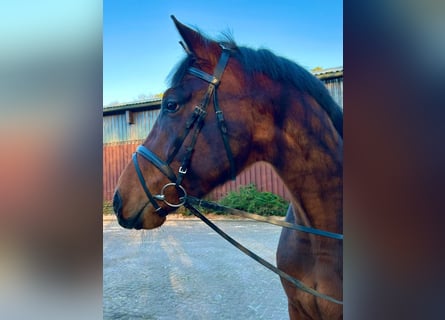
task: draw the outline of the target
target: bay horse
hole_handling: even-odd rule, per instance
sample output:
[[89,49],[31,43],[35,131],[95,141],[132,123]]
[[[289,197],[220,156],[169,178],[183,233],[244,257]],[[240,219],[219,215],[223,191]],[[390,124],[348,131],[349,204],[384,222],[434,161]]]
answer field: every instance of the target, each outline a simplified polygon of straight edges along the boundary
[[[187,54],[170,75],[170,87],[163,95],[160,114],[147,138],[137,150],[119,178],[114,195],[113,205],[119,224],[126,228],[151,229],[161,226],[166,220],[166,215],[181,206],[186,195],[202,197],[256,161],[265,161],[271,164],[292,195],[291,203],[287,212],[286,221],[342,234],[343,140],[343,112],[332,98],[322,82],[300,66],[265,49],[256,50],[239,46],[227,35],[219,42],[208,38],[171,16],[182,39],[181,43]],[[277,250],[277,267],[315,290],[342,300],[343,258],[343,245],[340,241],[283,228]],[[289,319],[341,319],[343,314],[342,306],[301,291],[285,279],[280,279],[288,299]]]

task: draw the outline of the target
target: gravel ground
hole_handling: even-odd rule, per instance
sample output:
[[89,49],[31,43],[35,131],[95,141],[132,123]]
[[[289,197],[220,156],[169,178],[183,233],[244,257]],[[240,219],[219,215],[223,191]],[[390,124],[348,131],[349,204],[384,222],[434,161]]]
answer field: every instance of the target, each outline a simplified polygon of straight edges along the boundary
[[[103,231],[103,282],[103,310],[104,319],[275,319],[288,319],[287,300],[278,277],[273,273],[236,249],[203,223],[194,219],[169,220],[159,229],[148,231],[127,230],[120,227],[112,217],[104,218]],[[221,220],[214,222],[238,241],[275,265],[275,253],[281,228],[263,223],[241,220]]]

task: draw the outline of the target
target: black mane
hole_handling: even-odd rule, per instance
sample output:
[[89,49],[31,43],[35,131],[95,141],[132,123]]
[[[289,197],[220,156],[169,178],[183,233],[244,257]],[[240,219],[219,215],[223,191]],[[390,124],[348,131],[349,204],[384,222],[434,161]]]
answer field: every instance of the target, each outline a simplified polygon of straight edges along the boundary
[[[290,60],[278,56],[266,49],[260,49],[256,50],[245,47],[238,47],[229,33],[224,35],[224,39],[219,42],[232,51],[232,56],[240,62],[247,75],[252,76],[257,73],[263,73],[275,81],[290,83],[301,91],[309,93],[320,105],[327,113],[331,119],[335,128],[341,137],[343,137],[343,114],[341,109],[333,99],[324,84],[317,78],[307,70]],[[171,86],[179,84],[187,72],[187,69],[195,62],[195,58],[190,54],[179,63],[169,76]]]

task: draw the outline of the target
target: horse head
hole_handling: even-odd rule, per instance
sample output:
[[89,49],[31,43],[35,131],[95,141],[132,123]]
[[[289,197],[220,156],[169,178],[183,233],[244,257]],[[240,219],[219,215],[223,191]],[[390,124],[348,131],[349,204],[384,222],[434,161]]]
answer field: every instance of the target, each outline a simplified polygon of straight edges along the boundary
[[[175,70],[171,79],[171,87],[164,92],[159,116],[143,145],[142,151],[135,154],[122,173],[118,181],[113,202],[119,223],[126,228],[149,229],[159,227],[165,220],[165,215],[177,208],[168,204],[181,204],[181,199],[186,193],[199,197],[205,195],[218,185],[226,181],[248,163],[255,161],[251,155],[252,140],[256,126],[252,107],[254,95],[249,90],[250,86],[237,60],[232,57],[236,55],[237,48],[233,41],[217,42],[182,24],[172,16],[174,22],[183,40],[187,55]],[[150,155],[144,158],[144,151]],[[177,179],[181,180],[179,185]]]

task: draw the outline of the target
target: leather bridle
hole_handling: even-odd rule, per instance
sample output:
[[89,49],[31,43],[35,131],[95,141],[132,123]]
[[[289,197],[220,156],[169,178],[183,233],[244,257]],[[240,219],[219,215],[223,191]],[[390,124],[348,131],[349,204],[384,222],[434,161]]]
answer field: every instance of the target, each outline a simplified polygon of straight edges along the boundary
[[[221,210],[227,209],[210,202],[205,201],[187,195],[185,188],[181,185],[182,181],[188,170],[197,139],[207,114],[207,108],[212,97],[216,116],[230,165],[231,178],[235,180],[236,172],[232,151],[229,144],[226,124],[217,97],[217,89],[230,57],[230,50],[221,45],[222,53],[212,75],[190,66],[186,72],[209,83],[207,90],[200,104],[196,106],[190,118],[186,123],[186,127],[181,137],[177,141],[172,152],[166,161],[161,160],[157,155],[143,145],[138,146],[132,158],[139,180],[149,200],[159,215],[164,217],[168,215],[168,211],[159,205],[157,201],[162,201],[171,208],[177,208],[183,205],[210,227],[237,248],[264,266],[293,284],[301,290],[315,296],[337,304],[344,304],[339,300],[319,292],[307,286],[299,280],[294,278],[260,257],[229,236],[205,217],[194,205]],[[146,159],[167,177],[171,182],[164,185],[159,194],[153,195],[146,184],[138,162],[138,154]],[[336,239],[343,241],[343,235],[293,224],[280,222],[275,224],[305,232]],[[194,129],[191,140],[190,145],[186,147],[186,152],[176,175],[170,165],[184,143],[192,128]],[[171,203],[166,199],[165,190],[171,187],[175,188],[179,196],[179,203]],[[235,213],[232,208],[231,213]]]
[[[187,194],[181,183],[189,168],[192,156],[198,136],[204,123],[204,120],[207,114],[207,108],[213,96],[214,110],[230,166],[231,178],[235,180],[236,170],[233,156],[228,139],[228,132],[223,113],[218,103],[217,94],[217,89],[220,83],[222,75],[227,65],[230,55],[230,50],[221,45],[222,51],[221,55],[212,75],[205,72],[194,67],[189,67],[187,71],[188,73],[209,83],[207,90],[200,104],[196,105],[194,110],[191,116],[186,123],[185,129],[183,133],[176,143],[172,152],[166,161],[161,160],[157,155],[143,145],[138,146],[132,158],[139,180],[150,202],[160,216],[166,216],[169,212],[159,205],[157,200],[162,201],[169,206],[175,208],[184,205]],[[147,185],[140,169],[137,154],[146,159],[163,173],[171,182],[167,184],[161,189],[161,193],[156,195],[152,194]],[[186,147],[186,151],[178,171],[178,175],[176,175],[170,165],[184,143],[186,138],[193,128],[193,132],[190,144]],[[165,190],[170,187],[174,187],[179,195],[180,202],[175,204],[168,202],[165,196]]]

